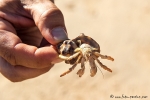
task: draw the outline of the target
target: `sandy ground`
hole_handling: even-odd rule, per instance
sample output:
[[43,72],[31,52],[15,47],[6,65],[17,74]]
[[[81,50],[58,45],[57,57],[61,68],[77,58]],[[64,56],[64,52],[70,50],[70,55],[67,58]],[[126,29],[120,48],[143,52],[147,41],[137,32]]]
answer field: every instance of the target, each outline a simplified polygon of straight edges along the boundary
[[[121,98],[116,98],[114,97],[125,96],[135,96],[135,98],[130,99],[133,100],[139,100],[138,96],[146,96],[141,100],[150,100],[150,50],[150,0],[56,0],[56,4],[62,11],[64,15],[67,29],[68,29],[69,37],[73,38],[79,35],[79,33],[84,33],[90,36],[96,40],[100,44],[101,48],[101,53],[104,54],[110,55],[115,58],[115,61],[113,62],[106,60],[101,60],[103,63],[113,70],[112,74],[102,69],[101,69],[104,75],[104,79],[100,71],[99,70],[95,77],[91,78],[90,75],[88,62],[86,65],[86,70],[84,75],[81,79],[76,75],[76,71],[81,67],[79,66],[71,73],[62,78],[59,77],[60,74],[67,70],[70,66],[63,63],[56,64],[49,72],[34,79],[27,80],[19,83],[13,83],[9,81],[0,74],[0,100],[121,100]],[[125,100],[130,100],[129,97]]]

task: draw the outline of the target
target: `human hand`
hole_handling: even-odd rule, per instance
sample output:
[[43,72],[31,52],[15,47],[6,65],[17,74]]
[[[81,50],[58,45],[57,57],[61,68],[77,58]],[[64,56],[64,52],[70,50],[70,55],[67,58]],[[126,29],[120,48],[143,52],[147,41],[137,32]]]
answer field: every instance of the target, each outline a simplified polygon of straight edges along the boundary
[[[38,76],[48,71],[55,63],[60,62],[60,60],[57,53],[53,47],[54,46],[50,46],[50,43],[54,45],[68,38],[66,32],[63,15],[62,14],[60,10],[56,7],[52,1],[48,0],[0,0],[0,54],[0,71],[5,77],[14,82],[19,81],[20,81]],[[38,48],[40,45],[41,41],[43,37],[49,42],[48,44],[42,47]]]

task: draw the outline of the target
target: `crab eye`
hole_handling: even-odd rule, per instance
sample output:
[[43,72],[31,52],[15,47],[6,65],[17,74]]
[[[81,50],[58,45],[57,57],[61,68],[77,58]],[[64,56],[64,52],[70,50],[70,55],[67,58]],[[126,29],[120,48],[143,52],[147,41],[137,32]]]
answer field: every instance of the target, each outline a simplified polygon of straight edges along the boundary
[[66,45],[67,45],[70,40],[68,40],[70,39],[66,40],[62,43]]
[[64,43],[66,46],[67,42],[68,41],[64,41],[63,45]]
[[69,44],[72,45],[74,44],[73,41],[69,41]]

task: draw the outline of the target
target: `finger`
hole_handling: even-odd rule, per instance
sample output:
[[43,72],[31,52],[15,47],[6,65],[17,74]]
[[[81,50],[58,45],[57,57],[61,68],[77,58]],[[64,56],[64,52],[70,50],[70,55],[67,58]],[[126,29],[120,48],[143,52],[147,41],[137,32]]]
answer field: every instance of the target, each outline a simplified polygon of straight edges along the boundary
[[[51,46],[44,47],[40,48],[22,43],[22,41],[14,34],[16,34],[14,29],[13,31],[13,26],[8,22],[4,20],[1,19],[0,22],[0,55],[2,57],[6,60],[12,65],[19,65],[26,66],[32,68],[42,68],[49,67],[51,64],[52,63],[60,62],[60,58],[59,60],[58,55],[54,48]],[[12,30],[13,32],[13,33],[11,32]],[[7,27],[8,26],[10,27]]]
[[[52,44],[56,44],[64,40],[68,39],[65,26],[63,14],[62,13],[51,1],[46,0],[41,3],[32,4],[29,9],[29,11],[33,17],[33,19],[35,22],[35,23],[41,32],[41,33],[46,40],[50,43]],[[40,6],[40,11],[39,9]]]
[[41,69],[28,68],[23,66],[15,66],[15,67],[11,65],[5,60],[1,57],[0,58],[0,70],[1,74],[11,81],[14,82],[18,82],[28,79],[33,78],[45,73],[50,70],[50,68],[54,65],[52,65],[49,67]]

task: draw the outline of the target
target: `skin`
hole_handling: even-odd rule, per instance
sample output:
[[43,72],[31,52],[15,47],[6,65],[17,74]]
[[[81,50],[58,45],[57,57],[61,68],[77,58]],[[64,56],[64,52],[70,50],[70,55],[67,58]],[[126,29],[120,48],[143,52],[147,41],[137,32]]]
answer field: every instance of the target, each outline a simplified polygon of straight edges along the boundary
[[[60,41],[53,38],[51,32],[55,27],[63,27],[65,31],[66,29],[65,27],[63,15],[59,9],[54,5],[53,0],[4,0],[0,0],[0,71],[2,75],[3,75],[8,79],[13,82],[19,82],[28,79],[36,77],[49,71],[55,63],[57,63],[61,61],[58,56],[58,54],[54,48],[50,44],[50,43],[55,45],[56,44]],[[46,45],[39,47],[42,39],[43,37],[48,41]]]

